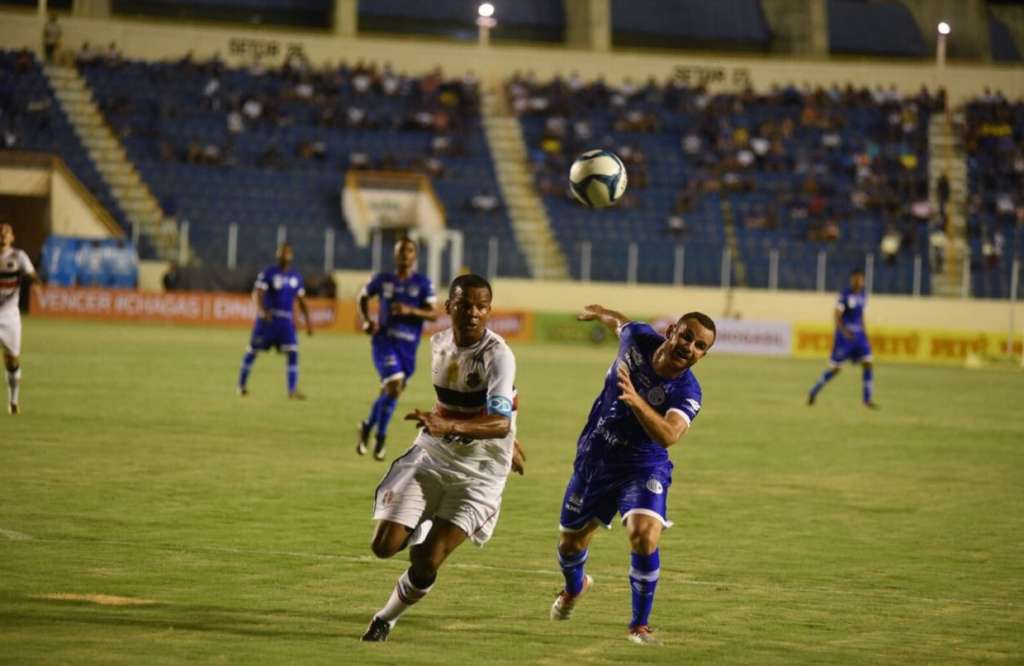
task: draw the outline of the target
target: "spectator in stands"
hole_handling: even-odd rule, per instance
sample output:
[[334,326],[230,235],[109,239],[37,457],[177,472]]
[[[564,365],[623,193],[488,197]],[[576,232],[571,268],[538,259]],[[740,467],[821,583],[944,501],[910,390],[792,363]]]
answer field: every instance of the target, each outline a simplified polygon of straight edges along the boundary
[[75,58],[76,65],[80,67],[86,67],[94,63],[99,55],[92,47],[88,41],[83,41],[83,42]]
[[667,220],[666,224],[667,230],[670,236],[676,239],[680,239],[684,238],[688,235],[689,229],[683,215],[677,213],[670,216]]
[[931,252],[931,262],[932,270],[936,273],[942,273],[944,266],[946,249],[948,243],[946,233],[940,225],[933,226],[929,235],[929,245]]
[[44,27],[43,34],[43,39],[45,59],[47,63],[53,63],[55,55],[60,46],[62,34],[62,30],[57,21],[57,16],[51,12]]
[[104,55],[103,54],[104,65],[112,67],[116,67],[122,64],[123,60],[123,55],[117,47],[115,42],[110,42]]
[[951,195],[951,190],[949,180],[946,172],[942,172],[936,183],[936,188],[939,205],[939,213],[944,219],[947,215],[946,208]]

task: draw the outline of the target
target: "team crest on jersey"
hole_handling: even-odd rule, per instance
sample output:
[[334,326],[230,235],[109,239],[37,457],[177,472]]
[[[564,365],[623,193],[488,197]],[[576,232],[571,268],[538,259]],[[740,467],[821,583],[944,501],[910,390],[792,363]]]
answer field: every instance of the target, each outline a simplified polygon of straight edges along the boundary
[[419,286],[414,284],[408,286],[408,295],[413,298],[418,297],[419,293]]
[[469,388],[475,388],[481,384],[481,378],[480,374],[475,371],[473,371],[468,374],[466,379],[466,383]]
[[651,476],[647,481],[645,485],[647,489],[651,492],[655,494],[662,494],[664,490],[662,483],[655,478]]
[[647,395],[647,399],[650,404],[655,407],[661,406],[665,402],[666,396],[665,389],[661,386],[655,386],[648,391]]
[[11,260],[7,260],[4,265],[5,270],[10,271],[14,271],[18,269],[18,265],[17,262]]

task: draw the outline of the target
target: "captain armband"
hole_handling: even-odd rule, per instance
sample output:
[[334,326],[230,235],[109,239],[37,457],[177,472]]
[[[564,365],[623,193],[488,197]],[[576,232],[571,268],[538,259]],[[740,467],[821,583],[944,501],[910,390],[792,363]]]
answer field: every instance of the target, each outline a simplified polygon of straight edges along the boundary
[[498,395],[493,395],[488,398],[487,403],[487,413],[490,415],[499,415],[507,418],[511,418],[513,410],[513,403],[511,399]]

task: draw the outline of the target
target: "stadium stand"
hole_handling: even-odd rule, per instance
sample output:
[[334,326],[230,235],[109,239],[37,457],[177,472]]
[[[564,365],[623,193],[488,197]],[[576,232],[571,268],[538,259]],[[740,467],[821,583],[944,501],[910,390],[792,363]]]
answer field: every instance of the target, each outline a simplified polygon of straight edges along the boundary
[[991,56],[993,61],[1003,63],[1019,63],[1024,60],[1009,28],[1005,23],[994,16],[988,16]]
[[912,57],[925,57],[928,53],[921,30],[907,7],[899,2],[862,2],[858,0],[827,0],[829,51],[839,54],[844,53]]
[[0,51],[0,130],[2,134],[0,148],[45,152],[60,156],[66,165],[124,229],[128,229],[127,217],[119,206],[81,141],[73,129],[56,98],[36,57],[28,51]]
[[[540,83],[528,77],[517,77],[507,83],[508,95],[523,124],[539,187],[575,277],[580,277],[580,243],[591,242],[594,280],[625,280],[627,240],[639,243],[639,281],[670,282],[678,242],[686,247],[684,281],[691,284],[720,284],[722,253],[729,246],[737,257],[732,282],[755,287],[768,287],[771,250],[780,252],[779,288],[815,289],[819,251],[827,252],[826,290],[840,287],[853,267],[864,265],[866,255],[875,253],[874,291],[907,294],[913,290],[914,254],[925,254],[932,212],[928,206],[928,126],[931,110],[945,107],[944,95],[920,94],[907,98],[892,89],[777,89],[768,93],[713,94],[674,83],[610,87],[601,81],[585,82],[576,77]],[[563,175],[576,154],[595,147],[609,148],[622,156],[630,175],[630,190],[612,212],[583,210],[566,196]],[[887,259],[878,253],[885,233],[898,234],[897,248]],[[922,265],[921,293],[929,293],[928,264]],[[727,242],[732,228],[736,243]]]
[[[358,10],[360,30],[403,33],[435,34],[464,39],[477,39],[476,19],[479,2],[471,0],[432,0],[428,2],[409,2],[401,0],[361,0]],[[496,38],[504,37],[537,41],[560,41],[564,38],[566,19],[562,0],[517,0],[513,2],[501,4],[501,18],[494,33]]]
[[370,266],[370,249],[357,247],[340,214],[340,193],[345,169],[412,169],[427,172],[446,208],[448,226],[465,232],[465,255],[470,265],[483,269],[490,237],[497,237],[502,251],[499,273],[505,276],[526,276],[527,268],[502,205],[482,210],[470,204],[477,195],[499,197],[488,148],[480,124],[477,84],[472,78],[445,80],[438,72],[414,79],[388,69],[364,64],[317,70],[297,55],[278,69],[264,69],[258,62],[248,69],[225,67],[220,61],[197,62],[189,58],[167,63],[90,61],[78,63],[112,126],[121,136],[130,157],[170,215],[190,223],[190,239],[202,259],[214,266],[225,263],[229,223],[239,223],[245,243],[240,245],[238,263],[252,265],[273,256],[277,227],[285,226],[300,266],[323,266],[325,229],[336,229],[336,266],[361,270]]
[[611,0],[613,41],[618,45],[683,48],[727,47],[734,50],[765,49],[772,36],[759,0],[717,0],[713,3],[696,0],[676,0],[670,3],[662,0]]
[[1009,102],[1000,92],[988,92],[965,106],[963,136],[968,159],[968,181],[970,195],[967,214],[967,229],[971,250],[971,282],[973,296],[991,298],[1006,298],[1010,292],[1010,274],[1014,257],[1024,257],[1024,141],[1024,101]]

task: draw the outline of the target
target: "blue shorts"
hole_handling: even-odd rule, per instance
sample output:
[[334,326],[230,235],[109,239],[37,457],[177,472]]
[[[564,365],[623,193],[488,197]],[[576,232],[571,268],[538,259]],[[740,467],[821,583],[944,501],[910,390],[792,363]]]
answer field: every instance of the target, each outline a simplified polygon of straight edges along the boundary
[[871,360],[871,348],[866,334],[862,331],[855,333],[852,339],[846,338],[838,329],[835,333],[833,348],[830,357],[830,365],[839,366],[845,361],[860,362]]
[[252,333],[250,343],[250,348],[255,351],[265,351],[275,347],[280,351],[294,351],[298,349],[297,337],[294,323],[291,319],[280,317],[274,317],[268,321],[261,318],[256,320]]
[[396,339],[384,333],[378,333],[371,338],[371,345],[373,362],[383,383],[396,378],[401,378],[407,381],[413,374],[415,370],[416,356],[418,341],[413,342]]
[[630,513],[642,513],[658,518],[666,528],[672,524],[667,518],[667,494],[671,481],[671,468],[641,469],[629,474],[618,476],[612,480],[588,480],[575,469],[566,489],[560,517],[560,529],[564,532],[576,532],[585,529],[594,519],[610,528],[616,512],[620,514],[624,523]]

